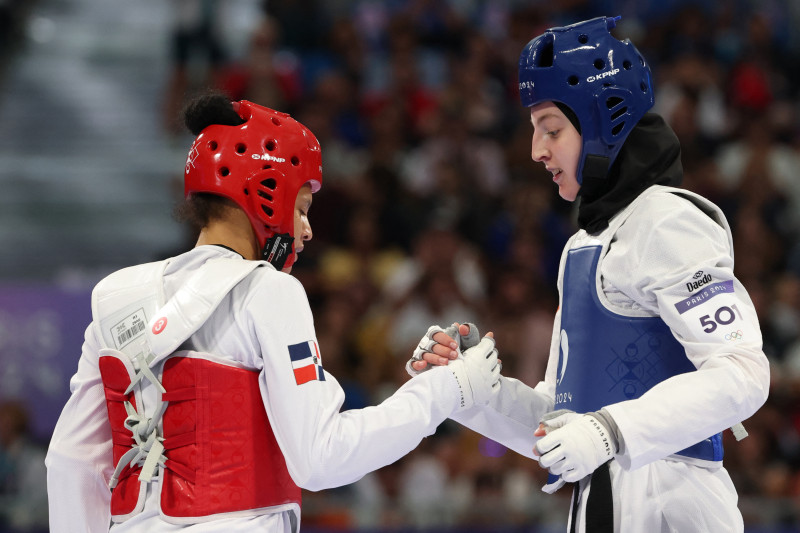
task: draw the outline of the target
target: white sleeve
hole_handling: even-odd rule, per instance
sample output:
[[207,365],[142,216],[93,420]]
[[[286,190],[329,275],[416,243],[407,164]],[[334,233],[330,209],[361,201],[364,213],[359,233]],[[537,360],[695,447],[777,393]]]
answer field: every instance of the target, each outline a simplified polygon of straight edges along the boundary
[[638,399],[607,406],[624,439],[625,451],[617,458],[623,467],[632,469],[679,451],[750,417],[765,402],[769,387],[769,363],[762,350],[762,339],[756,311],[746,290],[733,273],[733,256],[728,231],[687,200],[668,193],[652,195],[619,229],[606,257],[602,271],[606,283],[628,296],[645,310],[662,317],[698,371],[677,375],[658,384]]
[[544,415],[552,410],[554,405],[555,385],[559,351],[560,311],[556,311],[549,358],[545,378],[533,388],[515,379],[501,376],[501,389],[486,407],[476,406],[454,414],[451,418],[468,428],[491,439],[524,456],[539,460],[533,453],[533,447],[540,438],[532,436]]
[[535,459],[533,448],[538,440],[533,434],[544,414],[552,410],[553,404],[553,395],[545,392],[548,388],[544,381],[533,388],[515,379],[502,376],[501,381],[501,388],[488,406],[476,406],[454,414],[452,419],[480,434],[489,438],[524,456]]
[[[297,485],[308,490],[320,490],[352,483],[372,471],[394,462],[412,450],[455,410],[460,397],[454,375],[444,367],[409,380],[394,394],[378,406],[340,412],[345,393],[332,374],[324,372],[324,380],[315,379],[299,385],[295,377],[288,346],[313,341],[312,347],[318,347],[311,313],[302,284],[287,275],[280,283],[270,284],[268,293],[259,287],[247,305],[255,337],[262,354],[264,367],[260,378],[265,407],[291,476]],[[320,353],[323,364],[326,355]]]
[[60,416],[53,433],[46,458],[50,531],[54,533],[63,532],[107,532],[111,521],[110,510],[111,492],[107,484],[113,471],[112,444],[104,392],[98,365],[99,343],[95,326],[93,322],[87,329],[77,372],[70,380],[71,395]]

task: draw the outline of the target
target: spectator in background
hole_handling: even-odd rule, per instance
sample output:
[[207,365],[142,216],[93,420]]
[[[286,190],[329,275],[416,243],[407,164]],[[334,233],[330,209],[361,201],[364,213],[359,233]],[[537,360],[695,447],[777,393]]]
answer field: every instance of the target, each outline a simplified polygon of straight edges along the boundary
[[[170,70],[165,95],[163,119],[165,128],[169,134],[176,135],[182,132],[183,127],[180,112],[184,105],[187,91],[198,84],[213,87],[221,87],[223,83],[224,67],[229,59],[219,25],[223,18],[219,15],[223,4],[217,0],[171,0],[174,18],[169,40],[170,52]],[[193,69],[197,60],[202,65],[199,79],[195,78]]]
[[33,531],[42,532],[48,529],[48,506],[45,463],[46,447],[33,440],[29,430],[28,411],[24,404],[18,401],[2,401],[0,405],[0,530],[7,528],[17,532]]

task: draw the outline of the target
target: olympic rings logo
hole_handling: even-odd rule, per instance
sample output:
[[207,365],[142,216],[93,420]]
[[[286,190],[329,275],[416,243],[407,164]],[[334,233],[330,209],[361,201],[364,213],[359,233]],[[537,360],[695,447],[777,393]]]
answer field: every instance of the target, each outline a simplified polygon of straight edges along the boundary
[[742,338],[744,333],[740,330],[738,330],[725,335],[725,339],[728,340],[738,340]]

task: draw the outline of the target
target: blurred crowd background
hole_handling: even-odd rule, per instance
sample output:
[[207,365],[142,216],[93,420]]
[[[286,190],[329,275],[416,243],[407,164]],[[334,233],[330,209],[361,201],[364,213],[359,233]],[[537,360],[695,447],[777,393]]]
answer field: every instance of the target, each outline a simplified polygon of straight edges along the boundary
[[[80,142],[68,134],[21,162],[17,155],[31,148],[15,132],[37,109],[19,104],[27,58],[61,34],[57,14],[68,12],[67,1],[1,0],[0,13],[0,185],[2,193],[0,297],[0,531],[46,531],[43,454],[51,427],[68,393],[67,380],[77,363],[92,283],[119,267],[174,255],[194,245],[191,231],[168,222],[170,205],[180,198],[183,158],[191,140],[182,129],[178,114],[187,97],[211,87],[291,114],[315,132],[322,146],[324,185],[310,213],[314,236],[294,270],[310,296],[324,366],[347,390],[345,409],[377,404],[407,379],[403,366],[428,325],[469,321],[496,335],[505,373],[533,386],[543,377],[557,302],[556,277],[561,248],[576,229],[574,207],[558,197],[548,172],[530,160],[531,125],[517,97],[517,61],[524,44],[547,28],[603,15],[623,15],[614,35],[631,38],[653,67],[657,108],[681,139],[686,188],[717,202],[733,227],[737,273],[755,301],[773,371],[770,399],[745,425],[751,436],[738,443],[726,432],[725,464],[736,484],[748,532],[800,531],[800,177],[800,4],[789,0],[563,0],[420,0],[146,1],[124,8],[110,26],[84,26],[82,32],[108,32],[128,23],[137,27],[136,37],[113,46],[129,46],[137,77],[124,87],[141,87],[147,98],[130,98],[137,116],[111,127],[86,104],[79,119],[108,135],[136,136],[137,143],[118,157],[144,177],[117,183],[118,166],[89,165],[99,184],[82,190],[94,215],[43,197],[54,190],[36,191],[49,178],[37,174],[63,141],[73,153]],[[449,421],[405,458],[345,488],[304,494],[304,531],[564,531],[570,494],[566,489],[551,497],[539,491],[547,476],[532,462]],[[124,247],[101,228],[121,224],[147,228],[145,236]],[[26,238],[25,228],[45,217],[53,222],[51,242]],[[69,133],[69,118],[50,113],[41,127]],[[60,63],[40,75],[61,95]],[[146,61],[143,42],[157,42],[158,58]],[[84,214],[93,228],[71,238]],[[128,90],[113,99],[124,109]],[[118,206],[110,195],[128,195]]]

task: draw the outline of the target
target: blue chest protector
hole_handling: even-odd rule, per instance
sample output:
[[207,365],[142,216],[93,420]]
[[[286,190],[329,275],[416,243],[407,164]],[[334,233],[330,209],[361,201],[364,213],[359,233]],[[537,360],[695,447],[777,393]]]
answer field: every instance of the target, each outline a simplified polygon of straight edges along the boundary
[[[561,341],[554,409],[568,409],[580,413],[596,411],[607,405],[638,398],[655,385],[673,376],[695,370],[680,343],[675,339],[667,325],[658,317],[628,317],[614,313],[603,306],[597,294],[596,277],[602,246],[588,246],[568,251],[564,272],[561,308]],[[712,461],[722,461],[723,452],[721,433],[677,453],[683,456]]]

